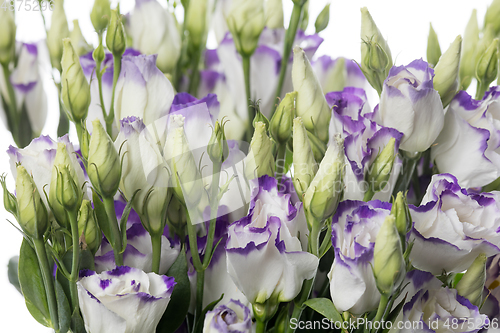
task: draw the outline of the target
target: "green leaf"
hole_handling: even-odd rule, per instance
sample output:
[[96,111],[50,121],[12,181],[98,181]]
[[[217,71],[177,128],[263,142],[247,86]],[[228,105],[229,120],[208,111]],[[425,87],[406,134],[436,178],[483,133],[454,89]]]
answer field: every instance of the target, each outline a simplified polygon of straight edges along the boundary
[[92,189],[93,194],[93,198],[94,210],[99,226],[106,237],[110,242],[112,238],[111,232],[109,227],[109,223],[106,211],[103,203],[95,191]]
[[10,283],[21,293],[21,288],[19,282],[18,274],[18,270],[19,256],[14,256],[9,260],[8,267],[8,278]]
[[127,203],[123,211],[120,221],[120,228],[122,239],[122,248],[121,252],[122,254],[125,250],[127,245],[127,236],[126,234],[127,228],[126,228],[129,215],[132,208],[132,203],[134,200],[137,194],[140,190],[136,190],[130,199]]
[[59,326],[60,332],[66,332],[69,330],[71,321],[71,312],[69,302],[64,291],[60,282],[56,280],[55,282],[55,286],[58,314],[59,322]]
[[167,276],[174,277],[176,284],[172,293],[169,304],[158,325],[156,331],[158,333],[168,333],[175,332],[180,325],[184,322],[186,315],[188,311],[191,297],[191,291],[190,284],[187,272],[188,270],[185,248],[183,246],[176,260],[167,272]]
[[75,309],[71,318],[71,329],[73,333],[86,333],[83,320],[81,317],[80,312]]
[[324,298],[314,298],[310,299],[303,303],[304,304],[333,322],[343,322],[342,316],[337,310],[331,300]]
[[51,327],[50,314],[44,285],[41,272],[35,250],[34,250],[24,238],[23,240],[20,251],[18,271],[19,281],[22,293],[24,296],[27,307],[31,314],[38,322],[47,327]]
[[[401,302],[392,310],[388,316],[385,321],[387,322],[391,322],[394,324],[403,307],[406,302],[406,295]],[[384,333],[388,333],[390,330],[391,329],[386,329],[382,332]]]

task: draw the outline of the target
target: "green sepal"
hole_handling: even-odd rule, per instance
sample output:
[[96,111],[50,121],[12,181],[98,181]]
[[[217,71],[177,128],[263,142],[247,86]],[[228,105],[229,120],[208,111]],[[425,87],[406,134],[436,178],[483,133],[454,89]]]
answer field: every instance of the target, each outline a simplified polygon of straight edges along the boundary
[[315,311],[322,315],[328,319],[332,322],[337,322],[344,323],[341,315],[336,308],[332,302],[332,301],[326,298],[314,298],[308,300],[303,303],[304,305],[309,307]]

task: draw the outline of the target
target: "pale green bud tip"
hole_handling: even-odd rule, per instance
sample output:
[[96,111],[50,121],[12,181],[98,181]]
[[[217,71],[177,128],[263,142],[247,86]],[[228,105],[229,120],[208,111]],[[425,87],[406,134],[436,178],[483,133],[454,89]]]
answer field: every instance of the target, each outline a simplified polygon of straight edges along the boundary
[[80,203],[82,193],[72,176],[69,165],[65,165],[59,167],[55,166],[57,173],[56,193],[56,197],[60,205],[62,205],[66,210],[71,211],[76,211]]
[[500,15],[500,0],[493,0],[492,4],[489,6],[487,10],[485,15],[484,24],[485,26],[490,25],[492,25],[496,33],[500,32],[500,23],[498,19]]
[[301,118],[298,117],[293,120],[293,171],[294,169],[293,179],[295,190],[301,200],[318,170],[318,166],[314,157],[313,153],[307,133]]
[[70,38],[75,48],[75,50],[79,56],[86,54],[89,51],[90,47],[86,41],[82,33],[77,19],[73,21],[74,26],[73,29],[70,34]]
[[4,206],[6,210],[15,216],[17,216],[17,202],[16,198],[7,188],[5,177],[3,174],[1,177],[0,175],[0,182],[3,188],[3,194]]
[[93,25],[96,32],[101,33],[106,29],[109,21],[111,9],[110,8],[110,4],[109,0],[96,0],[93,7],[90,15],[91,21]]
[[441,55],[442,54],[438,39],[438,37],[431,23],[430,26],[427,45],[427,61],[430,65],[434,67],[438,62]]
[[392,205],[391,211],[391,215],[395,216],[396,225],[398,232],[401,236],[405,236],[407,231],[407,207],[406,200],[404,196],[403,192],[399,191]]
[[266,22],[266,27],[270,29],[279,29],[284,27],[284,17],[282,0],[268,0],[265,2]]
[[207,0],[191,0],[188,9],[186,20],[186,29],[189,33],[189,38],[191,43],[196,46],[199,46],[202,42],[204,38],[204,33],[206,25]]
[[229,152],[229,148],[226,139],[224,131],[224,126],[222,125],[217,121],[208,144],[207,151],[208,154],[213,163],[223,163],[228,156]]
[[247,178],[250,179],[258,178],[264,175],[267,175],[273,177],[274,173],[275,162],[272,153],[272,140],[268,137],[265,123],[261,122],[257,122],[255,125],[255,130],[250,145],[250,153],[247,157],[248,161],[245,167],[246,169]]
[[265,115],[264,116],[260,110],[259,102],[253,102],[253,104],[252,106],[255,110],[256,111],[255,116],[252,122],[254,129],[256,125],[256,123],[260,122],[264,123],[266,131],[269,129],[269,121]]
[[448,105],[458,90],[459,86],[459,69],[461,56],[462,42],[462,37],[459,35],[441,57],[435,68],[435,76],[433,81],[434,85],[434,89],[436,89],[440,95],[444,106]]
[[328,3],[323,9],[318,16],[315,22],[315,25],[316,33],[318,33],[324,30],[328,26],[330,17],[330,4]]
[[0,39],[0,64],[7,64],[13,59],[15,50],[15,46],[16,26],[14,18],[13,11],[0,9],[0,32],[1,30]]
[[377,286],[381,294],[387,295],[391,295],[403,280],[405,275],[405,262],[403,256],[400,238],[395,225],[395,217],[392,215],[387,216],[378,233],[376,239],[374,251],[374,261],[373,270]]
[[87,247],[91,252],[95,254],[99,247],[101,242],[101,233],[96,221],[93,210],[91,204],[90,200],[83,200],[78,214],[78,230],[79,236],[83,238]]
[[476,78],[484,85],[488,85],[497,77],[498,71],[498,47],[499,41],[496,37],[489,46],[486,51],[481,57],[478,62],[476,68]]
[[297,95],[297,92],[292,92],[286,94],[273,115],[270,122],[270,130],[271,134],[275,141],[281,144],[285,144],[291,136],[292,132],[292,122],[294,118],[295,112],[295,103]]
[[482,302],[482,297],[484,286],[486,279],[486,263],[487,259],[486,255],[482,253],[476,258],[462,278],[458,283],[456,287],[458,294],[462,296],[467,298],[473,305],[480,306]]
[[114,56],[119,56],[123,55],[126,47],[126,41],[124,29],[121,16],[118,12],[118,10],[111,10],[111,18],[109,23],[107,32],[106,37],[106,44],[108,48]]
[[391,138],[385,147],[375,159],[370,168],[367,174],[367,180],[368,184],[373,192],[377,192],[383,189],[387,184],[390,177],[394,162],[395,158],[395,138]]

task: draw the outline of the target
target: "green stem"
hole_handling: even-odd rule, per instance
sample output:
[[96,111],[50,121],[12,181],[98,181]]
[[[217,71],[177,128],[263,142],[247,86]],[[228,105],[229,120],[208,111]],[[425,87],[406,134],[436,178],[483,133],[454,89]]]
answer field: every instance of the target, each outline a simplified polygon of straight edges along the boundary
[[282,178],[285,173],[285,164],[286,148],[286,144],[279,144],[278,147],[278,151],[276,161],[276,174],[278,182],[278,184],[282,184]]
[[212,256],[213,245],[215,232],[218,209],[219,199],[218,201],[219,188],[221,165],[221,163],[217,163],[213,162],[213,171],[211,189],[210,201],[211,213],[210,220],[209,229],[207,237],[207,243],[205,251],[205,255],[203,259],[203,269],[207,269],[210,263],[210,260]]
[[112,197],[103,198],[103,202],[108,219],[108,221],[112,238],[110,241],[112,245],[115,259],[116,266],[122,266],[123,264],[122,245],[121,235],[117,219],[115,210],[114,201]]
[[420,155],[413,157],[408,157],[403,155],[403,163],[402,170],[403,174],[399,176],[396,184],[393,191],[393,195],[395,198],[398,192],[406,192],[411,180],[417,164],[419,160]]
[[482,82],[478,80],[477,83],[476,94],[475,99],[478,100],[482,100],[483,97],[485,93],[489,87],[489,84],[485,84],[481,83]]
[[205,272],[206,271],[202,270],[201,271],[197,271],[196,294],[196,304],[194,316],[194,321],[193,332],[197,332],[201,328],[197,327],[199,322],[201,322],[200,319],[203,309],[203,304],[204,282],[204,276]]
[[367,202],[371,200],[372,200],[372,199],[375,194],[375,193],[370,186],[365,193],[364,196],[363,201]]
[[377,311],[376,315],[372,322],[380,322],[382,319],[383,321],[384,314],[385,314],[389,299],[387,296],[387,295],[382,294],[381,297]]
[[192,66],[192,70],[188,89],[188,92],[192,95],[196,97],[197,95],[198,88],[199,82],[199,64],[201,57],[201,50],[202,50],[201,46],[194,46],[194,50],[193,55],[191,66]]
[[[281,63],[280,74],[276,94],[277,97],[280,97],[284,82],[287,70],[288,60],[290,56],[295,38],[302,14],[303,4],[302,3],[298,4],[294,4],[292,13],[288,29],[286,31],[283,55]],[[274,112],[274,108],[271,114],[269,118],[271,118]]]
[[308,219],[312,219],[312,227],[309,236],[309,252],[319,257],[319,236],[321,232],[321,222],[311,217]]
[[115,94],[116,86],[121,70],[121,65],[122,55],[117,56],[113,55],[113,62],[114,66],[113,71],[113,83],[110,110],[108,115],[106,119],[105,117],[106,123],[106,128],[108,133],[112,138],[112,124],[114,120],[114,106]]
[[159,274],[161,257],[161,240],[162,234],[160,233],[153,233],[155,234],[150,234],[151,238],[152,246],[152,271],[157,274]]
[[50,315],[54,330],[57,332],[59,329],[59,324],[56,298],[52,273],[52,270],[49,263],[45,247],[44,239],[37,239],[33,238],[33,242],[35,246],[35,251],[37,255],[40,267],[42,273],[42,277],[47,297]]
[[76,212],[68,212],[69,219],[71,227],[72,241],[72,267],[70,277],[70,294],[72,302],[73,311],[78,311],[79,307],[78,296],[78,292],[76,283],[78,279],[79,269],[79,264],[80,250],[79,239],[78,224],[76,214]]
[[17,111],[16,98],[14,89],[10,81],[10,74],[11,74],[9,69],[8,64],[2,64],[3,71],[5,84],[7,88],[9,103],[6,103],[8,107],[8,118],[10,121],[10,130],[15,140],[18,144],[18,134],[19,116]]
[[[298,300],[296,299],[291,317],[290,318],[290,324],[294,318],[294,322],[298,322],[302,314],[303,310],[304,309],[303,304],[309,297],[313,288],[315,278],[311,278],[313,279],[307,280],[305,281],[303,286],[302,291]],[[286,330],[287,333],[294,333],[296,329],[292,329],[290,325],[287,325]]]
[[256,333],[266,333],[267,321],[263,321],[257,320],[256,323]]
[[242,55],[242,60],[244,75],[245,84],[246,100],[248,108],[248,115],[250,124],[251,124],[255,115],[254,113],[255,113],[253,108],[250,104],[251,96],[251,89],[250,68],[250,55]]
[[190,244],[191,253],[193,260],[193,265],[197,271],[202,271],[203,269],[202,265],[198,251],[197,239],[196,228],[192,223],[188,213],[187,211],[187,221],[186,225],[187,227],[189,244]]

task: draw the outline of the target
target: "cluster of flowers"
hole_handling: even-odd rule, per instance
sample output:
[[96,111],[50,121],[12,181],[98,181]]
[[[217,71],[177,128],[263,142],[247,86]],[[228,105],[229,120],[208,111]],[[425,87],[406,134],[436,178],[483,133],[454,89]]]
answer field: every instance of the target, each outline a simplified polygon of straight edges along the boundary
[[[427,62],[421,59],[404,66],[394,66],[389,47],[366,8],[362,8],[361,63],[325,56],[313,59],[322,37],[303,33],[309,21],[307,0],[294,0],[289,28],[284,30],[282,0],[181,0],[185,14],[182,27],[168,9],[155,0],[139,0],[132,12],[124,16],[106,0],[96,0],[90,16],[100,43],[92,52],[76,22],[70,34],[62,1],[54,0],[54,12],[46,43],[59,91],[61,116],[57,141],[39,134],[45,122],[47,98],[41,82],[40,55],[43,45],[16,43],[13,13],[0,11],[0,70],[6,80],[0,80],[0,113],[18,146],[7,150],[16,184],[15,196],[2,179],[5,209],[15,216],[25,237],[20,251],[17,280],[30,312],[38,322],[59,332],[294,332],[301,319],[327,318],[339,330],[354,319],[391,323],[402,332],[497,332],[500,315],[500,196],[500,88],[489,85],[498,77],[498,45],[500,1],[496,0],[488,10],[481,39],[474,11],[463,39],[459,35],[443,55],[431,26]],[[204,49],[210,25],[214,28],[219,46],[214,50]],[[317,33],[328,25],[328,5],[314,22]],[[369,84],[378,94],[381,102],[372,109],[368,102]],[[69,121],[76,127],[78,146],[69,141]],[[478,82],[475,100],[466,91],[474,78]],[[405,322],[421,323],[409,329]]]

